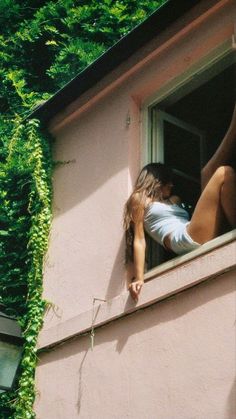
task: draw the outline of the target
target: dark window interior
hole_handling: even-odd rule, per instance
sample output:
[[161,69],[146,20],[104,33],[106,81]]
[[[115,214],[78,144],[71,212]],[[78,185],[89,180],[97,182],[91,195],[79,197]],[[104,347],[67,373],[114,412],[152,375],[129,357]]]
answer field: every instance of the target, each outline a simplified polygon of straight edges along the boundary
[[[198,88],[169,107],[165,108],[166,112],[183,120],[197,127],[206,133],[206,163],[214,153],[224,136],[230,123],[234,106],[236,95],[236,64],[234,64]],[[195,174],[200,178],[200,173],[199,160],[197,147],[191,139],[188,139],[189,146],[184,148],[184,144],[181,150],[177,151],[177,146],[172,151],[172,159],[169,160],[172,166],[175,159],[179,160],[179,165],[187,167],[191,174]],[[200,187],[194,196],[186,196],[186,191],[191,194],[191,187],[187,184],[182,186],[178,184],[178,179],[176,179],[176,193],[194,206],[200,193]],[[231,164],[236,168],[236,156],[232,156]],[[181,142],[179,142],[180,148],[181,149]]]
[[[165,140],[164,149],[164,159],[167,165],[183,172],[188,172],[190,176],[199,177],[200,167],[200,150],[198,142],[195,137],[198,137],[193,133],[191,133],[183,128],[176,126],[165,120],[164,125],[164,136]],[[184,157],[187,155],[187,158]]]
[[230,122],[235,101],[236,95],[236,64],[233,64],[225,70],[177,102],[165,109],[169,113],[182,119],[194,125],[203,130],[207,133],[207,160],[209,159],[216,149],[224,135]]
[[[202,130],[206,133],[205,162],[209,160],[217,148],[224,136],[230,123],[236,97],[236,63],[232,64],[219,74],[206,82],[171,105],[165,106],[158,104],[157,108],[194,126]],[[174,179],[175,189],[174,193],[180,196],[185,203],[190,204],[190,216],[200,194],[200,168],[199,148],[194,140],[189,133],[184,132],[180,127],[176,127],[166,121],[164,122],[164,154],[165,162],[172,167],[174,166],[188,171],[189,175],[199,178],[199,182],[195,184],[187,179],[179,181],[177,174]],[[168,254],[162,249],[157,251],[156,244],[151,243],[148,258],[148,270],[160,263],[170,259],[173,255]],[[230,163],[236,170],[236,156],[232,156],[232,160]]]
[[[200,193],[200,176],[201,166],[200,149],[199,136],[167,121],[164,121],[164,160],[167,165],[173,169],[174,178],[173,182],[175,186],[173,193],[180,196],[182,201],[190,208],[194,207]],[[184,173],[190,178],[183,177],[180,173]]]

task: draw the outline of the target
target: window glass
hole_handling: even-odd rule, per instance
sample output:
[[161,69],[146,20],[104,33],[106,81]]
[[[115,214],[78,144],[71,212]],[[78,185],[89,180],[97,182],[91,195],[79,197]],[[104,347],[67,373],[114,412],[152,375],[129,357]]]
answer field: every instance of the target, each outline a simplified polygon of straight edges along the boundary
[[[180,197],[191,217],[192,213],[201,193],[201,169],[211,157],[219,145],[229,125],[231,118],[236,96],[236,70],[235,57],[231,56],[228,66],[223,62],[217,64],[217,71],[208,71],[206,76],[202,77],[203,82],[196,87],[191,88],[190,83],[186,87],[186,95],[182,85],[180,91],[171,91],[170,95],[154,106],[150,110],[151,121],[149,151],[149,161],[162,161],[173,169],[174,177],[173,182],[175,186],[173,193]],[[149,239],[148,269],[165,261],[170,257],[163,248]],[[235,159],[232,155],[232,166],[236,168]]]
[[200,147],[199,136],[179,126],[175,125],[168,121],[164,121],[164,160],[167,165],[173,168],[188,174],[194,177],[199,178],[200,168]]

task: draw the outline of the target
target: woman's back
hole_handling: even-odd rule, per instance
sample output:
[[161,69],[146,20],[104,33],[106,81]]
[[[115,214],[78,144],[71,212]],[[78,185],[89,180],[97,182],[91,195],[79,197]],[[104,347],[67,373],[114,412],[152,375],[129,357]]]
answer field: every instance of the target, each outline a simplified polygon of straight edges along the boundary
[[144,227],[146,231],[154,240],[163,245],[164,238],[175,230],[178,225],[182,224],[186,224],[189,220],[189,216],[187,211],[183,208],[177,204],[154,201],[147,206],[144,213]]

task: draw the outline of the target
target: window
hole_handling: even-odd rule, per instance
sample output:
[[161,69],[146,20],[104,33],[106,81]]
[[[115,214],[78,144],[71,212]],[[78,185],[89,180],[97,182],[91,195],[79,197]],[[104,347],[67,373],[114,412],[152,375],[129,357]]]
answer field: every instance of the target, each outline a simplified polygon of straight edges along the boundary
[[[180,196],[191,214],[201,191],[200,184],[200,173],[201,169],[217,148],[227,129],[230,122],[236,96],[236,64],[235,53],[230,52],[222,59],[204,69],[199,74],[193,73],[186,83],[182,83],[181,87],[176,89],[172,87],[171,92],[148,108],[150,129],[148,148],[148,161],[159,161],[164,162],[173,168],[175,189],[174,193]],[[148,269],[170,258],[165,251],[151,241],[148,259]],[[236,162],[232,161],[234,168]]]
[[174,177],[174,184],[182,188],[179,192],[183,201],[187,204],[189,209],[192,208],[200,193],[200,171],[203,166],[206,159],[205,147],[206,133],[202,130],[185,121],[165,112],[161,111],[157,108],[153,108],[153,121],[155,128],[152,140],[152,153],[151,160],[164,162],[173,169]]

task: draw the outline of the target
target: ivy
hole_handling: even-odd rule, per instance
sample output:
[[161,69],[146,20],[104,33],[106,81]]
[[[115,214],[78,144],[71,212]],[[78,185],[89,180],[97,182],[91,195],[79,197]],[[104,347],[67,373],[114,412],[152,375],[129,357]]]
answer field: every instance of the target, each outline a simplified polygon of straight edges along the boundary
[[22,114],[22,102],[29,107],[34,106],[42,99],[46,99],[62,87],[87,66],[103,52],[110,47],[167,0],[103,0],[99,2],[95,0],[50,0],[1,0],[0,22],[1,26],[0,41],[0,112],[6,112],[13,116],[15,112]]
[[41,327],[46,303],[42,298],[43,286],[42,281],[44,256],[47,249],[51,218],[51,185],[52,163],[50,146],[51,142],[47,135],[41,131],[39,120],[25,120],[31,109],[43,101],[48,99],[61,87],[144,19],[157,8],[169,0],[102,0],[98,2],[94,0],[1,0],[0,27],[0,168],[0,303],[6,305],[8,313],[17,317],[22,327],[25,344],[18,379],[13,392],[0,393],[0,419],[34,419],[33,405],[35,397],[34,375],[37,362],[36,342]]
[[18,383],[14,392],[10,393],[4,393],[0,395],[0,419],[10,419],[31,418],[35,417],[32,408],[35,396],[34,379],[35,369],[37,361],[36,346],[38,334],[42,326],[45,303],[42,299],[43,288],[42,283],[44,255],[47,249],[48,238],[51,220],[51,173],[52,169],[50,147],[50,141],[39,131],[39,121],[33,120],[23,123],[19,118],[15,124],[11,140],[8,145],[8,154],[4,162],[0,166],[0,219],[1,225],[0,240],[0,302],[8,308],[8,312],[17,316],[22,328],[25,342]]

